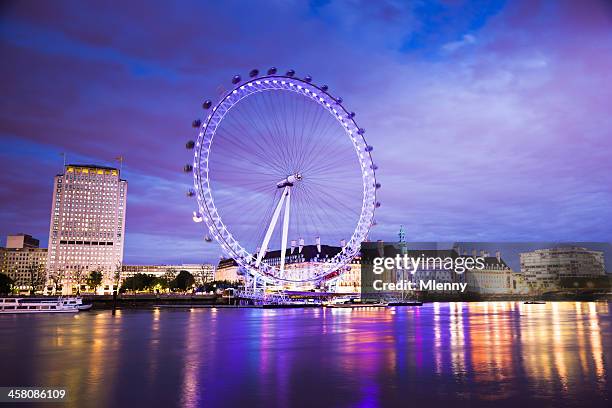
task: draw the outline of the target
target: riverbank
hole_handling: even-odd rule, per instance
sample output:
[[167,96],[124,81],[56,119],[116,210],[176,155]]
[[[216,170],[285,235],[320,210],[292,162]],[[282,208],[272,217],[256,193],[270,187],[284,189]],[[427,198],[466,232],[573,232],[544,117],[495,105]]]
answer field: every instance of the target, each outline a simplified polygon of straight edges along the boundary
[[[301,303],[281,305],[260,305],[239,303],[236,298],[229,298],[212,294],[203,295],[183,294],[146,294],[128,295],[124,294],[117,297],[116,302],[111,295],[81,295],[85,304],[92,304],[95,310],[125,309],[144,309],[161,308],[174,309],[201,308],[304,308],[321,307],[321,303]],[[452,296],[422,296],[418,299],[426,303],[441,302],[462,302],[467,303],[476,302],[523,302],[537,300],[549,302],[575,301],[573,302],[612,301],[612,296],[608,294],[594,294],[574,296],[570,294],[565,294],[554,296],[506,296],[502,295],[496,296],[484,296],[464,298],[459,298]],[[40,296],[32,296],[32,298],[43,298]],[[19,296],[24,299],[29,296]]]

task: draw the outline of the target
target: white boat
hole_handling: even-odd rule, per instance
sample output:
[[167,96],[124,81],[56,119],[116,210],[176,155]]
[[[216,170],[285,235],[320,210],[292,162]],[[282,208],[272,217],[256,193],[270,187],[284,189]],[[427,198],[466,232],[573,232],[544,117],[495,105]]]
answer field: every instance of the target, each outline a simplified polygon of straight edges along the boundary
[[91,309],[93,305],[91,304],[81,304],[77,306],[77,309],[80,311],[85,311]]
[[0,314],[44,313],[75,313],[79,311],[81,307],[90,308],[92,305],[82,305],[82,298],[66,298],[61,297],[52,300],[42,299],[14,298],[0,298]]

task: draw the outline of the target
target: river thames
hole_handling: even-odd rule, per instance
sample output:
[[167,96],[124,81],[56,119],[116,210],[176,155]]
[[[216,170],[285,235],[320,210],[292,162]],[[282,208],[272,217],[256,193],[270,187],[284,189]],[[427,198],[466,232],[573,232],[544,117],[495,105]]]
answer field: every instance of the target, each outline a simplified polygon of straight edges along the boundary
[[612,343],[611,304],[604,302],[550,302],[542,306],[510,302],[481,303],[436,303],[414,308],[330,309],[165,309],[118,311],[114,317],[109,311],[95,311],[69,315],[0,315],[0,353],[2,357],[1,386],[54,386],[67,388],[70,406],[294,407],[459,406],[609,406]]

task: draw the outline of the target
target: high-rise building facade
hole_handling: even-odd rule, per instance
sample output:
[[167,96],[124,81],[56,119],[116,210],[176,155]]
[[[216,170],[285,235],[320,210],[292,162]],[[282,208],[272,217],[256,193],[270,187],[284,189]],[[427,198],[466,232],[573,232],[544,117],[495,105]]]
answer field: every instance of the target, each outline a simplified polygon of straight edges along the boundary
[[47,259],[47,248],[39,248],[39,241],[26,234],[8,235],[6,242],[6,248],[0,248],[0,272],[6,275],[14,281],[13,285],[15,292],[22,293],[38,292],[42,291],[45,283],[45,275]]
[[99,290],[105,292],[112,292],[115,281],[114,273],[123,261],[127,185],[127,181],[121,179],[119,169],[93,165],[66,165],[64,174],[55,175],[48,249],[48,279],[49,289],[57,290],[60,286],[62,293],[69,294],[86,289],[85,284],[88,275],[95,270],[103,272],[103,282]]

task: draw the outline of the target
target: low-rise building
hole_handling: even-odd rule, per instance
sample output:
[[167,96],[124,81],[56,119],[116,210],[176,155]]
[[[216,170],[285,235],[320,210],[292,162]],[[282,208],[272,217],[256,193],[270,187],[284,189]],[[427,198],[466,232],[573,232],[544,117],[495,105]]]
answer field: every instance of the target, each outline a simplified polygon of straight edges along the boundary
[[502,295],[525,294],[529,292],[523,275],[512,270],[501,257],[501,252],[497,251],[495,257],[488,256],[488,253],[483,253],[485,262],[485,267],[481,269],[473,269],[466,271],[466,282],[468,283],[467,290],[470,292],[485,295]]
[[143,274],[152,275],[159,278],[166,276],[174,276],[182,271],[186,271],[193,275],[197,284],[213,281],[215,274],[215,266],[211,264],[177,264],[173,265],[123,265],[120,280],[122,281],[139,273]]
[[601,251],[595,251],[580,247],[560,247],[545,249],[540,249],[533,251],[520,254],[520,260],[521,270],[529,286],[534,289],[541,290],[550,290],[558,288],[561,279],[568,278],[601,278],[606,276],[605,271],[604,253]]
[[39,241],[27,234],[16,234],[7,236],[6,244],[6,248],[0,248],[0,272],[6,275],[14,281],[14,286],[15,290],[21,293],[29,293],[33,288],[36,293],[44,289],[46,278],[47,248],[39,248]]
[[[315,275],[321,264],[332,258],[341,251],[341,247],[325,245],[304,245],[290,248],[285,257],[285,266],[284,275],[286,279],[296,281],[295,283],[289,283],[276,289],[299,290],[310,290],[332,282],[339,293],[356,293],[360,292],[361,272],[360,259],[355,257],[342,273],[333,273],[324,280],[314,279]],[[245,279],[237,263],[232,259],[221,259],[215,273],[215,280],[243,283]],[[268,251],[262,259],[270,265],[280,265],[280,250]]]

